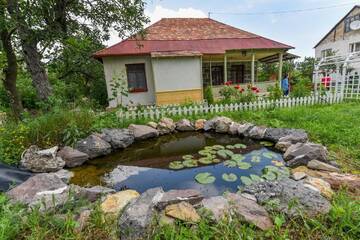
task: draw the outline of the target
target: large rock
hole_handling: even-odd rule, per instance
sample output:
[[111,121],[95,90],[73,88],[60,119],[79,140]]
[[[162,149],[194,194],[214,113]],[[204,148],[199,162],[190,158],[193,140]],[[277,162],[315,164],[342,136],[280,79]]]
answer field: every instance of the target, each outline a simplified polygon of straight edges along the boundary
[[176,124],[176,130],[183,132],[186,131],[194,131],[195,129],[191,122],[189,122],[191,121],[187,119],[183,119],[179,121]]
[[181,202],[181,201],[185,201],[193,205],[196,205],[200,203],[203,198],[203,196],[201,192],[197,190],[193,189],[187,189],[183,190],[171,190],[167,192],[164,193],[161,199],[156,206],[159,210],[160,210],[164,209],[167,205],[175,204]]
[[113,149],[121,149],[125,148],[129,146],[133,143],[135,138],[133,133],[128,129],[102,129],[102,138],[111,145]]
[[277,128],[268,128],[265,133],[264,138],[264,139],[275,142],[279,142],[281,138],[283,143],[284,142],[290,142],[294,143],[303,142],[303,143],[307,142],[308,138],[307,134],[304,130],[300,129]]
[[89,158],[91,159],[102,156],[107,155],[111,153],[111,145],[107,142],[102,139],[98,134],[92,134],[86,138],[81,140],[76,143],[75,148],[80,151],[85,153],[88,154]]
[[229,129],[228,134],[233,135],[238,135],[238,130],[241,125],[241,124],[234,122],[229,126]]
[[155,214],[155,210],[154,208],[161,198],[164,192],[161,188],[154,188],[148,190],[142,194],[135,200],[129,203],[122,214],[119,219],[119,227],[121,234],[120,239],[140,239],[146,235],[149,229],[148,228]]
[[[290,216],[297,215],[299,210],[309,216],[314,216],[320,214],[325,214],[329,212],[331,206],[328,200],[321,195],[319,191],[315,191],[311,189],[306,187],[302,181],[295,181],[289,178],[285,178],[280,181],[266,181],[258,183],[253,184],[244,188],[243,191],[247,193],[254,194],[260,204],[264,204],[270,201],[274,201],[277,203],[273,205],[277,211],[283,212]],[[298,205],[291,207],[294,200]]]
[[56,175],[54,174],[41,173],[43,174],[38,174],[31,177],[23,183],[12,189],[6,193],[12,201],[21,203],[26,204],[30,204],[34,202],[37,195],[43,195],[46,193],[61,193],[66,190],[68,186]]
[[4,192],[8,190],[10,186],[18,185],[22,183],[27,180],[27,179],[33,175],[31,172],[21,170],[14,167],[8,166],[0,163],[0,192],[4,190]]
[[67,146],[63,148],[57,153],[57,156],[61,157],[65,162],[65,166],[69,168],[80,166],[89,159],[89,158],[88,154],[81,152],[76,149],[72,149],[74,148]]
[[273,225],[270,217],[264,207],[259,205],[253,200],[238,194],[228,193],[224,196],[217,196],[202,200],[202,204],[204,208],[212,213],[215,220],[219,221],[226,216],[234,214],[239,216],[246,221],[255,225],[261,229],[266,230],[272,228]]
[[307,167],[311,169],[318,170],[328,171],[333,172],[340,172],[340,169],[329,164],[316,160],[312,160],[308,162]]
[[65,164],[61,157],[57,157],[56,155],[58,150],[58,147],[54,147],[49,149],[44,150],[40,150],[37,146],[32,146],[24,152],[21,159],[20,166],[28,170],[36,173],[40,173],[55,172],[63,168]]
[[107,186],[113,187],[129,178],[130,177],[134,175],[138,175],[141,172],[150,170],[150,168],[133,166],[127,166],[119,165],[109,173],[104,176],[104,182],[105,182]]
[[328,153],[326,148],[323,146],[319,144],[309,143],[296,143],[298,144],[291,145],[284,154],[284,159],[286,162],[287,166],[292,167],[296,167],[302,165],[307,165],[309,161],[314,160],[318,160],[324,162],[326,162]]
[[248,137],[259,140],[263,139],[266,131],[266,127],[256,126],[254,127],[249,131],[248,136]]
[[92,186],[94,187],[85,188],[81,188],[81,190],[79,193],[79,194],[81,197],[86,199],[91,202],[94,202],[100,198],[109,194],[115,193],[115,190],[113,189],[101,186]]
[[134,134],[135,140],[143,140],[151,138],[158,137],[159,135],[159,131],[151,127],[144,125],[138,125],[132,124],[129,126],[129,130],[131,130]]
[[282,152],[286,152],[288,148],[292,145],[294,145],[290,142],[278,142],[275,144],[275,148],[280,151]]
[[308,177],[309,178],[305,179],[304,183],[307,184],[311,185],[317,189],[323,196],[329,199],[331,199],[334,193],[332,189],[331,190],[331,185],[327,182],[320,178]]
[[206,119],[199,119],[195,121],[194,126],[194,127],[196,131],[203,130],[204,130],[204,126],[206,122]]
[[136,191],[132,190],[125,190],[112,194],[108,195],[105,199],[101,204],[100,206],[102,211],[107,214],[116,214],[120,213],[123,209],[131,200],[135,199],[141,195]]
[[197,213],[193,206],[187,202],[180,202],[175,204],[169,205],[165,208],[165,214],[170,217],[184,221],[191,222],[199,222],[201,218],[200,217]]
[[232,122],[233,122],[230,118],[224,117],[215,117],[210,120],[206,121],[204,125],[204,130],[207,131],[214,130],[219,133],[227,133]]
[[159,122],[157,126],[157,130],[158,130],[160,135],[168,134],[174,132],[176,127],[176,126],[173,120],[169,118],[162,118]]
[[238,128],[238,134],[243,137],[249,137],[249,133],[250,131],[254,126],[254,124],[248,123],[243,123],[245,124],[241,124]]
[[64,183],[68,184],[73,176],[74,176],[74,173],[70,171],[65,169],[62,169],[58,171],[53,173],[54,174],[60,178]]

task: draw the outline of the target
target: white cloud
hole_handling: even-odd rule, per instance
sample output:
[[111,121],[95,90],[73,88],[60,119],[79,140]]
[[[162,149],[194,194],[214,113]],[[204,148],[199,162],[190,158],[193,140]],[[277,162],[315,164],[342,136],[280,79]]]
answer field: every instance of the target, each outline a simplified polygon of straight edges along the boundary
[[185,17],[194,18],[202,18],[207,17],[207,14],[205,13],[201,10],[192,8],[193,7],[185,8],[180,8],[176,10],[162,7],[161,5],[157,5],[154,9],[153,11],[145,11],[145,14],[150,18],[150,22],[151,24],[161,19],[162,18],[187,18]]

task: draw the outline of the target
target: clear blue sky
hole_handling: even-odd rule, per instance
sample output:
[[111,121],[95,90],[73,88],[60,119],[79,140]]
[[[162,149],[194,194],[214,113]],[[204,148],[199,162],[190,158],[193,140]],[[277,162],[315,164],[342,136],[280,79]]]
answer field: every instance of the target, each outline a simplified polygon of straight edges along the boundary
[[344,0],[147,0],[146,13],[150,17],[153,22],[162,17],[206,17],[209,11],[214,12],[228,12],[243,13],[266,12],[315,8],[349,3],[349,5],[327,9],[297,13],[281,14],[267,14],[248,16],[242,15],[212,14],[212,18],[245,30],[294,46],[296,49],[291,51],[301,56],[314,56],[314,45],[345,15],[356,3],[360,4],[360,1]]

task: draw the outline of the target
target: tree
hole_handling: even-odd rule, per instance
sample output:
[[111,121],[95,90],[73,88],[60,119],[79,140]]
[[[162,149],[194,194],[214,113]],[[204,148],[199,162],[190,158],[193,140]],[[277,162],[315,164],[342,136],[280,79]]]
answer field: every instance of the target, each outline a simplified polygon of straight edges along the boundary
[[8,10],[17,27],[17,35],[20,41],[25,61],[40,99],[46,100],[51,94],[51,86],[43,63],[44,59],[52,59],[58,56],[69,38],[81,36],[86,36],[99,41],[109,40],[110,30],[116,30],[121,37],[133,34],[141,30],[147,18],[144,14],[144,2],[141,0],[37,0],[8,0],[9,4]]
[[0,35],[1,45],[0,50],[3,49],[6,60],[6,62],[3,67],[3,72],[4,76],[2,77],[2,81],[6,90],[13,113],[16,119],[20,119],[21,113],[23,109],[20,96],[18,92],[16,87],[17,73],[17,57],[12,44],[12,36],[16,30],[16,26],[12,26],[11,22],[8,17],[6,10],[7,4],[5,0],[1,0],[0,5]]
[[302,76],[307,78],[312,79],[315,65],[316,61],[315,58],[311,57],[305,57],[303,61],[297,63],[297,70],[299,70]]

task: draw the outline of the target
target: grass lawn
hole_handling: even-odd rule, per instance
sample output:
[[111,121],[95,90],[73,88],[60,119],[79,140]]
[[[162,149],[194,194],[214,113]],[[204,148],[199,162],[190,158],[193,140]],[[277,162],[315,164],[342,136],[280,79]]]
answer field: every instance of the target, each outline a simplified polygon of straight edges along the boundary
[[[215,224],[210,222],[206,218],[196,225],[188,225],[179,223],[174,226],[154,226],[146,239],[177,239],[181,240],[194,239],[293,239],[359,239],[360,233],[360,201],[349,196],[344,191],[340,191],[332,200],[332,208],[329,214],[311,219],[302,216],[285,220],[284,216],[275,212],[270,212],[276,226],[273,230],[266,232],[261,232],[254,227],[235,218]],[[251,112],[222,113],[217,115],[227,116],[236,121],[247,121],[271,127],[304,128],[310,135],[312,141],[324,144],[330,151],[332,156],[342,167],[346,172],[360,173],[360,102],[349,102],[340,104],[327,106],[298,107],[290,109],[279,109]],[[6,197],[0,193],[0,240],[17,239],[118,239],[117,220],[104,217],[96,203],[88,225],[81,231],[76,230],[76,222],[72,219],[86,203],[74,203],[51,212],[41,213],[37,210],[27,211],[25,207],[9,203]],[[38,119],[28,120],[12,130],[19,135],[11,137],[12,132],[8,131],[6,125],[3,132],[6,141],[0,139],[0,145],[18,147],[12,143],[12,139],[26,143],[35,143],[44,142],[44,146],[59,143],[67,131],[68,122],[72,123],[70,130],[75,133],[74,138],[84,137],[92,131],[107,127],[126,127],[131,123],[118,120],[113,113],[109,113],[94,117],[86,114],[87,118],[80,118],[76,114],[72,116],[67,112],[54,114],[49,114]],[[210,118],[216,114],[203,116],[192,116],[191,119]],[[43,132],[48,133],[47,138],[41,138]],[[149,120],[139,120],[135,123],[145,123]],[[176,120],[182,118],[177,116]]]

